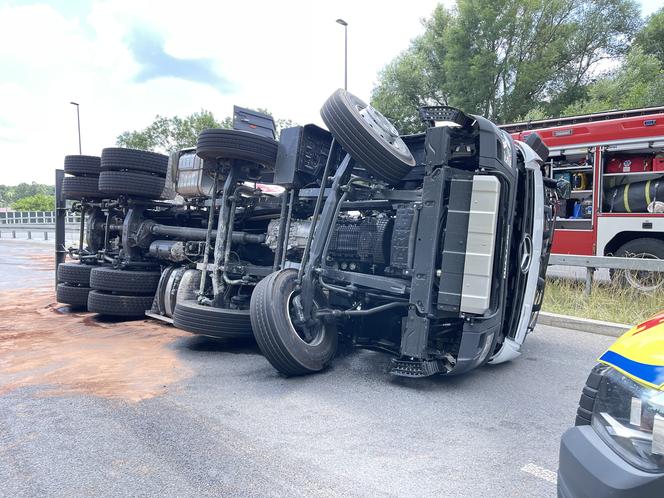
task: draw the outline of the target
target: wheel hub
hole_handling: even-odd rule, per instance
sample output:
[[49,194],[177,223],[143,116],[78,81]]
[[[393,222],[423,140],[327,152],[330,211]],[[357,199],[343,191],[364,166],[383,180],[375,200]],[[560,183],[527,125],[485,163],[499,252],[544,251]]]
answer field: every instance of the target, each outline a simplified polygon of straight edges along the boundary
[[393,147],[401,152],[408,152],[408,148],[400,137],[399,132],[390,121],[377,110],[370,105],[363,108],[358,105],[357,110],[364,120],[379,137]]
[[[311,344],[318,340],[322,333],[322,328],[319,320],[312,319],[308,319],[304,315],[300,295],[293,291],[288,297],[286,304],[286,310],[289,323],[292,328],[300,338],[306,343]],[[317,302],[313,301],[314,310],[318,308]]]

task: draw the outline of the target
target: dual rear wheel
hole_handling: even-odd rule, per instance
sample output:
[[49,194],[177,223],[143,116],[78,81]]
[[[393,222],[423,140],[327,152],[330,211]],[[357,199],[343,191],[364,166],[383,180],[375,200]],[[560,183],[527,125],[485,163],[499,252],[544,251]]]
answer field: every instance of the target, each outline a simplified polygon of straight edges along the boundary
[[93,290],[89,292],[87,304],[88,311],[107,316],[130,318],[139,318],[144,316],[146,310],[151,308],[161,272],[157,270],[126,270],[107,267],[95,267],[90,274],[90,286]]

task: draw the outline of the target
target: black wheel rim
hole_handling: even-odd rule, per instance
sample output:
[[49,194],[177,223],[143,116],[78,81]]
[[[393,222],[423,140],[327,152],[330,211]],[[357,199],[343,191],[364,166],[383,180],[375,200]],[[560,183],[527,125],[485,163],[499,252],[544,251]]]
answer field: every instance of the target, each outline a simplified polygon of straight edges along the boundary
[[[324,325],[320,322],[313,324],[307,324],[303,323],[303,318],[298,311],[299,305],[299,293],[294,290],[288,296],[285,304],[286,308],[286,315],[292,331],[301,341],[311,346],[319,345],[323,340],[325,333]],[[314,299],[313,304],[313,311],[319,309],[318,303]]]

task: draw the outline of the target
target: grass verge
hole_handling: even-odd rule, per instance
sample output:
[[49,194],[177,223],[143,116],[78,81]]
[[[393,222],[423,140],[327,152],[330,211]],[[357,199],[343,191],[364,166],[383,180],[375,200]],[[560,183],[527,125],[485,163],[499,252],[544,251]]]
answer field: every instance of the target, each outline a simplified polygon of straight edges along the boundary
[[648,293],[643,293],[630,288],[625,288],[618,284],[605,282],[594,282],[590,297],[585,297],[584,292],[584,282],[570,279],[549,277],[547,281],[543,306],[543,311],[566,315],[607,321],[625,324],[635,324],[643,321],[658,312],[664,310],[664,290]]

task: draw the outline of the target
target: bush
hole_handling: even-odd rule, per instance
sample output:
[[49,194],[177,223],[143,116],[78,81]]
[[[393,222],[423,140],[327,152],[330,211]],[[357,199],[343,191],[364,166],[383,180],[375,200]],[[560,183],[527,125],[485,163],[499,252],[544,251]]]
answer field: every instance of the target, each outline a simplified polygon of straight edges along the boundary
[[31,196],[25,197],[13,203],[11,208],[17,211],[53,211],[55,208],[55,196],[42,194],[37,194]]

